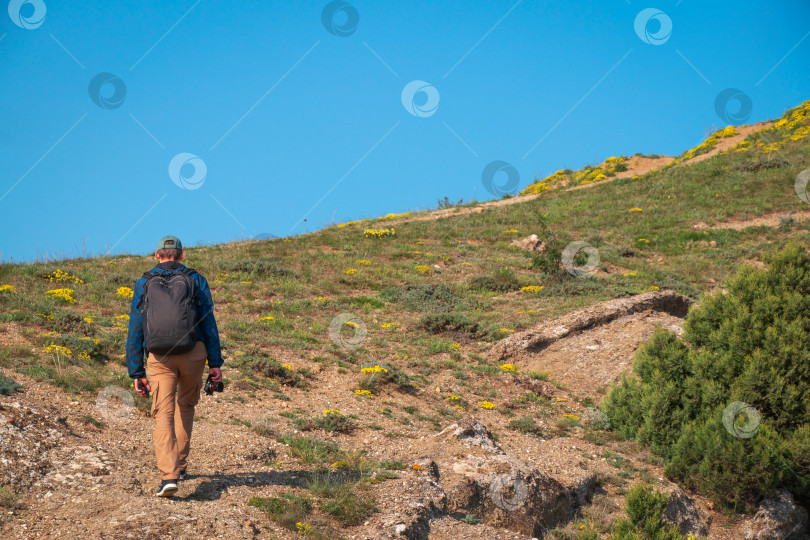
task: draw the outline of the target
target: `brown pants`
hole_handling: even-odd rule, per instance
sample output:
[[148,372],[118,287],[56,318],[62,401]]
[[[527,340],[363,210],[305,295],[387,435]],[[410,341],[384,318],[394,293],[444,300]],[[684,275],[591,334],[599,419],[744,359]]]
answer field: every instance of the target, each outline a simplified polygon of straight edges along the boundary
[[203,385],[202,376],[207,356],[206,348],[202,342],[198,342],[190,352],[174,355],[156,356],[150,352],[147,362],[147,374],[153,398],[152,415],[155,419],[154,440],[156,459],[163,480],[178,479],[180,470],[186,467],[189,452],[195,407],[199,400],[201,389]]

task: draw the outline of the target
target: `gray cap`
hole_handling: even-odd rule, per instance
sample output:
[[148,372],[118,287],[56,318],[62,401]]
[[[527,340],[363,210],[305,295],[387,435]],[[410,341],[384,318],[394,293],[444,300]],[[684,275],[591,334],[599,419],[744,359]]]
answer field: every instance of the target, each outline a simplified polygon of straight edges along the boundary
[[177,249],[181,251],[183,250],[182,244],[179,238],[175,236],[169,235],[163,237],[159,240],[157,249]]

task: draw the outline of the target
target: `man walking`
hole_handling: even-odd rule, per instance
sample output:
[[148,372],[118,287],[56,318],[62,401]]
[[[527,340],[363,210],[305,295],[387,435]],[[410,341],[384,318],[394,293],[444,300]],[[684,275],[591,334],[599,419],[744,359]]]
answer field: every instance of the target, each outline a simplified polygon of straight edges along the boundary
[[[152,415],[155,419],[154,440],[156,459],[162,477],[157,496],[172,496],[178,489],[178,481],[185,479],[195,407],[198,402],[203,384],[202,376],[207,357],[210,376],[215,383],[222,380],[220,367],[223,363],[217,326],[213,312],[213,302],[207,281],[202,275],[182,265],[183,253],[182,243],[176,236],[165,236],[159,242],[154,256],[160,263],[136,281],[131,306],[126,351],[128,372],[139,395],[153,398]],[[144,352],[148,354],[146,371],[143,363]]]

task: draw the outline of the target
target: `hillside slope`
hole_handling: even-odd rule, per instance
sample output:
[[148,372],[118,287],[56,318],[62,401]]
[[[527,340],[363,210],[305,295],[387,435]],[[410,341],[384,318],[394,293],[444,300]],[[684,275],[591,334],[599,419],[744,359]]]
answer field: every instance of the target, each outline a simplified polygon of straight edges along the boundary
[[[595,407],[611,382],[632,366],[632,354],[658,324],[677,329],[683,314],[649,307],[584,327],[536,350],[514,355],[495,354],[510,337],[568,325],[579,309],[602,311],[615,299],[669,289],[693,301],[721,286],[740,263],[755,263],[790,240],[810,241],[809,224],[789,216],[808,210],[793,186],[799,173],[810,166],[810,105],[809,101],[775,122],[724,131],[675,159],[633,157],[578,171],[562,171],[527,188],[528,195],[430,212],[391,216],[341,225],[297,237],[190,248],[184,262],[209,277],[226,358],[226,392],[201,399],[192,447],[191,478],[172,501],[150,497],[158,478],[152,451],[148,402],[133,395],[123,364],[129,286],[151,263],[148,257],[122,256],[0,267],[0,369],[24,386],[20,392],[0,396],[1,473],[3,537],[112,538],[175,536],[269,537],[380,538],[405,532],[413,538],[530,538],[506,513],[492,517],[485,508],[454,511],[431,497],[432,467],[424,453],[437,432],[472,415],[489,429],[504,452],[546,472],[569,494],[589,494],[555,525],[575,536],[581,524],[604,536],[621,512],[628,487],[643,479],[672,490],[657,459],[606,429]],[[744,519],[717,512],[710,501],[693,494],[697,506],[713,516],[709,538],[738,538]],[[596,255],[592,275],[574,277],[563,266],[583,268],[582,252],[566,263],[563,249],[574,241],[586,243]],[[544,247],[530,252],[512,243],[536,233]]]

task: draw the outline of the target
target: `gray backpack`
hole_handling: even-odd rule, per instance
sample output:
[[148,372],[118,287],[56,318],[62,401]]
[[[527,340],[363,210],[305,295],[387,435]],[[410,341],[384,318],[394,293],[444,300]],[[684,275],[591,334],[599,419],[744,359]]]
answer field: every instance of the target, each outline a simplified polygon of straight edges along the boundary
[[167,275],[155,274],[147,271],[143,276],[147,278],[139,307],[143,307],[145,346],[147,351],[158,355],[179,354],[192,350],[199,339],[195,329],[197,324],[197,291],[196,284],[190,276],[196,272],[190,269],[183,269]]

